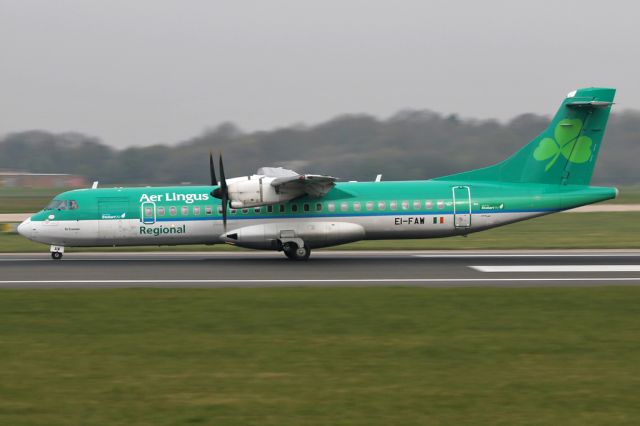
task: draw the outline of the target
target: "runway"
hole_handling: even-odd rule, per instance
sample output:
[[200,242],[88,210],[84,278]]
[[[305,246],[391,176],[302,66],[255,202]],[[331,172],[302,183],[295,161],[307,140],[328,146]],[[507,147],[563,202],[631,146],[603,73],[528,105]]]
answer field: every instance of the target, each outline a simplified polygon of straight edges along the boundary
[[316,251],[308,262],[291,262],[280,253],[270,252],[203,252],[191,253],[161,252],[139,253],[67,253],[61,261],[53,261],[48,254],[0,254],[0,288],[110,288],[155,287],[172,288],[215,287],[352,286],[486,287],[510,287],[609,286],[613,285],[640,286],[640,251],[442,251]]

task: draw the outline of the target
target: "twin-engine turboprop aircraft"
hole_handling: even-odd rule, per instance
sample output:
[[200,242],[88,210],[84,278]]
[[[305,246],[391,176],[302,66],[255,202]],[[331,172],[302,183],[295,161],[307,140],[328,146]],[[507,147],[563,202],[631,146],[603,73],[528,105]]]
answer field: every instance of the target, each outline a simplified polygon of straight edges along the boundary
[[61,259],[65,247],[205,244],[229,243],[248,248],[283,251],[289,259],[307,260],[312,249],[362,240],[433,238],[467,234],[616,197],[618,189],[589,186],[616,90],[605,88],[587,88],[571,92],[563,101],[549,128],[505,161],[489,167],[425,181],[371,182],[338,182],[331,176],[307,175],[279,168],[261,168],[256,175],[226,179],[221,156],[219,163],[220,178],[218,182],[210,155],[211,186],[83,189],[61,193],[44,209],[19,225],[18,232],[31,240],[51,245],[52,258]]

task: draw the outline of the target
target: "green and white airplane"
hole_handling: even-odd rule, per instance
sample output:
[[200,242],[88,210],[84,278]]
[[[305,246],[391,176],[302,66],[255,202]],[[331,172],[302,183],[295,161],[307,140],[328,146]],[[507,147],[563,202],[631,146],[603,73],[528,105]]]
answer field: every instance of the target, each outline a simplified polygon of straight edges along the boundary
[[226,179],[221,156],[219,161],[220,179],[218,183],[210,155],[211,186],[148,187],[144,188],[94,188],[69,191],[56,196],[48,206],[19,225],[18,232],[30,240],[49,244],[52,258],[61,260],[65,247],[205,244],[228,243],[247,248],[283,251],[289,259],[308,260],[311,250],[360,240],[415,239],[463,235],[617,197],[617,188],[589,186],[616,90],[605,88],[585,88],[570,93],[564,100],[548,128],[508,159],[489,167],[424,181],[366,182],[338,182],[335,177],[303,174],[280,168],[261,168],[255,175]]

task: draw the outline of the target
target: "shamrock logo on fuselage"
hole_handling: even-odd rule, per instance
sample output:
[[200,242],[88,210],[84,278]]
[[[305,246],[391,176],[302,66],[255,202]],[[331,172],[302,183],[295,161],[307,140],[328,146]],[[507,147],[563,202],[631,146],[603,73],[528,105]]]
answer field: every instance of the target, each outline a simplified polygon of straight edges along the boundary
[[592,142],[591,138],[584,136],[579,136],[581,132],[583,122],[579,119],[563,119],[557,125],[554,132],[555,139],[549,138],[542,139],[533,153],[534,158],[538,161],[544,161],[550,159],[545,168],[545,172],[549,170],[561,155],[566,158],[569,162],[576,163],[585,163],[591,158],[592,152],[591,150]]

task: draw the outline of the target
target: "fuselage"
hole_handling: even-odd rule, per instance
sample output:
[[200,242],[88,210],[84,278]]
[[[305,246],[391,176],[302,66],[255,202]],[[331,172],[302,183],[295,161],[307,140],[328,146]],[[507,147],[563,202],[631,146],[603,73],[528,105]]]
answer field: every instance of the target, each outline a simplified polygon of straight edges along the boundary
[[434,238],[468,234],[530,218],[613,198],[618,194],[615,188],[563,185],[427,180],[423,181],[373,182],[357,182],[339,183],[322,198],[305,197],[283,203],[244,209],[229,209],[226,231],[223,224],[221,202],[210,195],[215,186],[197,186],[81,189],[65,192],[55,197],[50,207],[35,214],[19,226],[19,233],[34,241],[65,247],[203,244],[231,243],[256,249],[276,249],[275,241],[286,235],[302,238],[310,248],[324,247],[358,240]]

